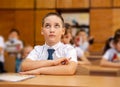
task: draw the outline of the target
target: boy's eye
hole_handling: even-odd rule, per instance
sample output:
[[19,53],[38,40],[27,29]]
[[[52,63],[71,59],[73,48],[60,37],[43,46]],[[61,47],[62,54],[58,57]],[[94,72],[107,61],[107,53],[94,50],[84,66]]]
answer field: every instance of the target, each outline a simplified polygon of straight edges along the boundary
[[50,28],[51,27],[50,24],[46,24],[45,27],[46,28]]
[[60,28],[60,26],[61,25],[57,24],[56,23],[55,28]]

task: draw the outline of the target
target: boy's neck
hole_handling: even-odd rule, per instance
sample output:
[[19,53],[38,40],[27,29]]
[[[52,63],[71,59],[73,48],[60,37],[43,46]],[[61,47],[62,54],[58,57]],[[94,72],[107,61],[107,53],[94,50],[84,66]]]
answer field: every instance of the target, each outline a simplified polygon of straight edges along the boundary
[[51,47],[59,43],[60,42],[54,43],[48,43],[46,42],[47,45]]

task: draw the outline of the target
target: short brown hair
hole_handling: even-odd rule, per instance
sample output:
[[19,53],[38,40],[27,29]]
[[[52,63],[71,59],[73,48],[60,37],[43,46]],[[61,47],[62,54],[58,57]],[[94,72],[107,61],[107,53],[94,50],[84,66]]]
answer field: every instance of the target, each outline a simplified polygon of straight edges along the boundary
[[42,23],[42,27],[44,24],[45,17],[46,18],[50,16],[56,16],[60,18],[62,22],[63,28],[65,25],[64,24],[64,20],[62,16],[59,14],[55,12],[51,12],[47,14],[46,14],[44,18],[43,16]]

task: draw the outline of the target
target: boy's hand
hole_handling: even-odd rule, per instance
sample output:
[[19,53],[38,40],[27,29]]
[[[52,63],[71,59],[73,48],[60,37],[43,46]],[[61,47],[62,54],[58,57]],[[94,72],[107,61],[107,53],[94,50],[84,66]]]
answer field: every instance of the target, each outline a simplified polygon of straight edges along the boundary
[[54,65],[67,65],[69,62],[71,58],[59,58],[61,59],[54,60]]

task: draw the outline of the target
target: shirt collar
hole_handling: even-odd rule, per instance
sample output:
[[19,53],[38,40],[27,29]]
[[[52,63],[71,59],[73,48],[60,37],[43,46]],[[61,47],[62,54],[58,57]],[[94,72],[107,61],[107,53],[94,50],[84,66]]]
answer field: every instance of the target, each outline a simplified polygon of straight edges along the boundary
[[55,49],[55,50],[63,43],[59,42],[58,43],[52,46],[50,46],[45,43],[45,45],[44,46],[48,49]]

